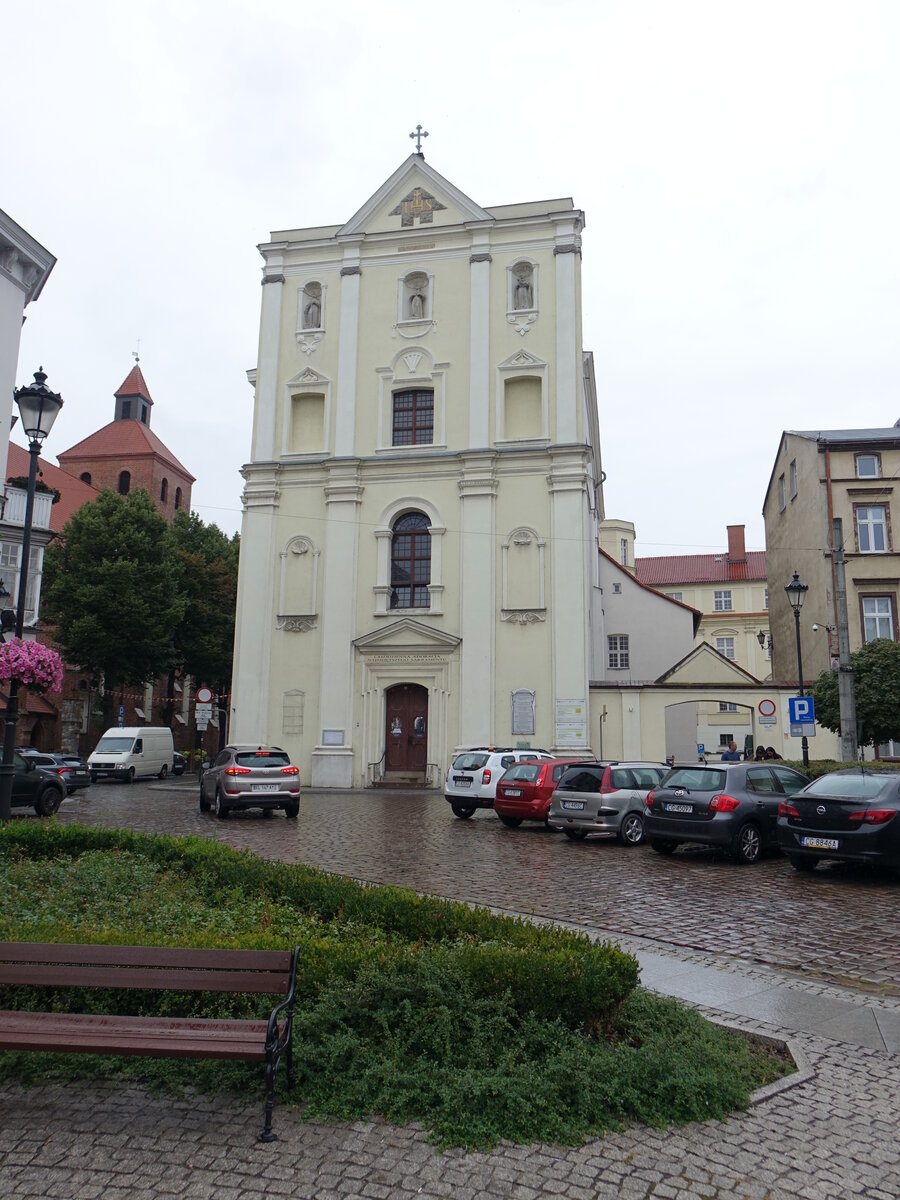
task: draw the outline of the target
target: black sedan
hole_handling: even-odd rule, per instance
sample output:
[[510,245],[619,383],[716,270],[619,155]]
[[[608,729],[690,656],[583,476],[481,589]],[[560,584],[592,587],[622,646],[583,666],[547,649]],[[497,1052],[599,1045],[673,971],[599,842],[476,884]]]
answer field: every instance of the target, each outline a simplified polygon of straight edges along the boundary
[[866,862],[900,868],[900,771],[857,769],[834,771],[813,781],[802,791],[780,805],[777,826],[779,843],[796,870],[812,871],[820,860],[834,859]]
[[53,759],[56,765],[55,770],[65,784],[69,795],[79,789],[90,787],[91,783],[90,772],[86,762],[76,754],[64,752],[53,752],[48,756]]
[[765,848],[778,845],[776,830],[779,805],[808,784],[808,778],[791,768],[771,763],[725,762],[716,764],[676,765],[647,798],[644,816],[645,835],[652,849],[663,855],[671,854],[682,843],[698,843],[724,848],[740,864],[755,864]]

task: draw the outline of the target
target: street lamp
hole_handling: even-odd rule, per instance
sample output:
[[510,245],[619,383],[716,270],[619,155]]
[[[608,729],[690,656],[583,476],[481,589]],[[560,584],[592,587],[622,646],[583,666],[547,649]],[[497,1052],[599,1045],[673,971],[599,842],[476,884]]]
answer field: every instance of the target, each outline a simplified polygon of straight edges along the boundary
[[[800,612],[809,586],[800,581],[797,571],[794,571],[791,582],[784,587],[794,614],[798,669],[799,694],[802,698],[804,694],[800,629]],[[809,766],[808,741],[807,737],[803,735],[801,740],[802,754],[802,760],[805,767]]]
[[[41,367],[34,375],[34,383],[15,390],[14,398],[18,406],[23,428],[29,440],[29,468],[22,542],[22,552],[15,622],[15,637],[20,640],[23,636],[38,458],[42,443],[48,435],[63,404],[62,397],[46,387],[46,375]],[[2,760],[0,767],[0,822],[10,819],[15,757],[19,680],[11,679],[8,684],[8,696],[6,708]]]

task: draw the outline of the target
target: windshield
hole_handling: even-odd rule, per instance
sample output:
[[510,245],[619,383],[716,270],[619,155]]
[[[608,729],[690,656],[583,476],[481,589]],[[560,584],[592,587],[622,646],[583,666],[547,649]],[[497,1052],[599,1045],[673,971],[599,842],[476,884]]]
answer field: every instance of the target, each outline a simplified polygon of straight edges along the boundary
[[247,767],[280,767],[291,764],[289,758],[284,752],[256,751],[240,752],[235,755],[235,762],[239,765]]
[[127,737],[108,736],[100,739],[94,752],[109,753],[126,753],[132,750],[134,739],[131,737]]
[[667,788],[681,787],[691,791],[710,792],[719,791],[726,786],[727,775],[725,771],[696,768],[677,768],[672,770],[663,782],[663,786]]
[[453,762],[453,769],[458,770],[477,770],[484,766],[489,756],[485,753],[462,753]]
[[814,795],[827,797],[861,799],[873,798],[895,786],[898,780],[883,775],[861,774],[836,774],[820,777],[806,788],[804,795]]
[[504,777],[504,783],[515,780],[532,782],[537,779],[542,769],[542,764],[535,762],[526,762],[515,765],[509,768]]

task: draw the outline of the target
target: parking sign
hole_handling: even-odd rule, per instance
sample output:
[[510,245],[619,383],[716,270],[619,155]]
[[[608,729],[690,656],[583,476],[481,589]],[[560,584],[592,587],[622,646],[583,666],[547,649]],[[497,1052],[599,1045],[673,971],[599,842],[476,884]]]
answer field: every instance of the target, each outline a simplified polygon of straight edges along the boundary
[[802,697],[792,697],[788,699],[789,711],[789,720],[791,724],[815,724],[814,700],[812,696],[804,696]]

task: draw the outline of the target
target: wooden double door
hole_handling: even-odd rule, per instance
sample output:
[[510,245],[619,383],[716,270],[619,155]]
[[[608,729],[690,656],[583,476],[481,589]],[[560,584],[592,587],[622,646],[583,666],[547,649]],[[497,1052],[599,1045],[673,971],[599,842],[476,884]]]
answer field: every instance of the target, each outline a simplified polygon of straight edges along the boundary
[[420,685],[404,683],[396,685],[386,691],[385,772],[425,772],[427,758],[427,739],[428,693],[426,688]]

